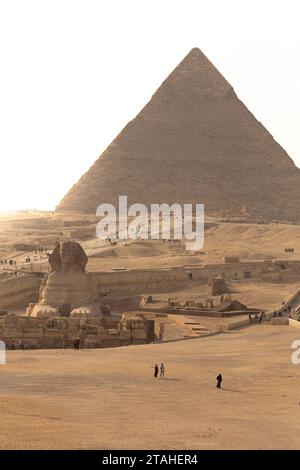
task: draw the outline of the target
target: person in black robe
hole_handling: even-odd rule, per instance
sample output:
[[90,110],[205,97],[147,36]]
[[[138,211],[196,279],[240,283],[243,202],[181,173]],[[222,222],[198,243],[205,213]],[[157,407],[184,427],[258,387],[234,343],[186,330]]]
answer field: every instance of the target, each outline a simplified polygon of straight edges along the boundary
[[220,389],[221,387],[222,381],[223,379],[221,374],[219,374],[216,379],[217,380],[217,384],[216,387]]

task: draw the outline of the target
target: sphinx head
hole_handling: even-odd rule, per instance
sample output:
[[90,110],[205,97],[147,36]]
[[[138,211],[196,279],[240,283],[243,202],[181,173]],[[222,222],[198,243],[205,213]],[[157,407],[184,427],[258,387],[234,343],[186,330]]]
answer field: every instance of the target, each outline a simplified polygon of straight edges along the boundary
[[84,272],[88,259],[83,249],[79,243],[70,241],[62,242],[57,244],[54,249],[52,253],[49,257],[49,261],[51,268],[51,272],[58,271],[80,271]]

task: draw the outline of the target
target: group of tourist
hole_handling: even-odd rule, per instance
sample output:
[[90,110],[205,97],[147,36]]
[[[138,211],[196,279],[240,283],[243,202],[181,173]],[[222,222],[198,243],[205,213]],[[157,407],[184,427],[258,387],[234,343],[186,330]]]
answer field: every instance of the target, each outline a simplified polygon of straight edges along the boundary
[[3,265],[15,266],[16,264],[16,260],[10,259],[0,259],[0,264]]
[[258,313],[258,312],[253,315],[251,314],[249,314],[249,320],[252,321],[258,322],[260,325],[263,321],[267,321],[268,323],[269,316],[268,316],[263,312]]
[[161,363],[160,368],[157,363],[156,365],[155,363],[154,370],[154,377],[157,378],[159,374],[160,371],[160,378],[164,378],[165,376],[165,367],[164,363]]
[[47,247],[41,246],[38,245],[35,249],[34,252],[35,250],[35,255],[39,254],[37,253],[42,253],[43,255],[43,253],[47,254],[48,252],[49,251]]
[[283,302],[282,308],[279,310],[274,310],[273,312],[266,314],[265,312],[255,313],[254,315],[250,314],[249,315],[249,320],[252,321],[256,322],[260,324],[264,322],[268,324],[270,323],[271,318],[281,317],[288,316],[286,315],[291,316],[291,310],[292,310],[290,305]]
[[[161,363],[160,368],[157,363],[156,363],[154,367],[154,378],[158,378],[158,375],[160,378],[164,378],[165,376],[165,367],[164,363]],[[220,372],[216,378],[217,382],[216,387],[220,389],[222,385],[223,378]]]

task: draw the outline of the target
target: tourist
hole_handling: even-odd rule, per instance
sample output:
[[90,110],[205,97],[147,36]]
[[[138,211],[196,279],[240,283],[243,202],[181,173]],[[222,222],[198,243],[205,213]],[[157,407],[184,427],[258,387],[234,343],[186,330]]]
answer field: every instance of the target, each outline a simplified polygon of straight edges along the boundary
[[162,363],[160,367],[160,378],[164,378],[165,372],[165,367],[163,363]]
[[222,379],[223,381],[222,375],[220,374],[216,377],[217,383],[216,387],[220,389],[221,389]]
[[159,369],[158,364],[155,364],[154,371],[154,377],[157,378],[158,377]]

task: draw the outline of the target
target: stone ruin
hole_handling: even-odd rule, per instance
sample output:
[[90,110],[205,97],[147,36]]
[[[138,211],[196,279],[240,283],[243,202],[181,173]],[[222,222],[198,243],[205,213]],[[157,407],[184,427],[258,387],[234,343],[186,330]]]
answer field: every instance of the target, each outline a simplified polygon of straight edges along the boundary
[[88,276],[85,270],[88,259],[82,247],[77,242],[64,242],[57,244],[49,258],[51,271],[41,287],[39,300],[37,304],[30,304],[25,315],[19,315],[12,313],[0,317],[0,340],[3,340],[8,348],[18,347],[20,343],[26,348],[34,349],[39,348],[64,348],[73,347],[75,342],[79,340],[80,347],[89,348],[97,348],[123,346],[131,344],[141,344],[154,341],[154,321],[140,318],[128,318],[112,315],[106,307],[101,307],[95,300],[88,281]]
[[237,256],[225,256],[224,259],[224,263],[239,263],[240,261],[239,257]]
[[134,318],[110,316],[101,318],[94,318],[84,319],[76,317],[72,318],[56,317],[39,317],[19,316],[13,313],[0,317],[0,340],[4,341],[7,348],[17,347],[21,341],[25,349],[56,348],[73,348],[75,340],[80,340],[80,348],[99,348],[124,346],[134,344],[143,344],[154,341],[154,321],[138,318]]
[[224,278],[220,276],[216,276],[218,277],[213,278],[209,284],[209,285],[211,289],[211,295],[214,296],[230,293],[230,291],[225,282]]

